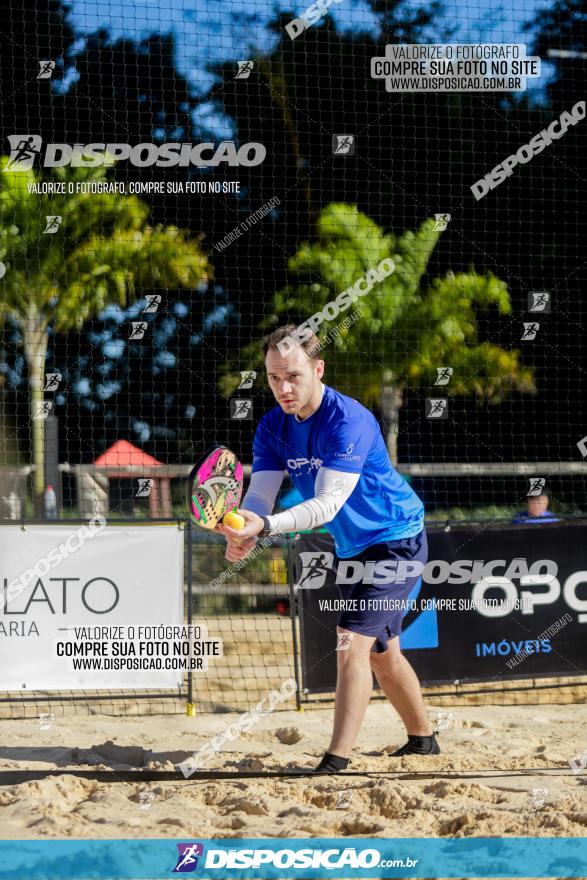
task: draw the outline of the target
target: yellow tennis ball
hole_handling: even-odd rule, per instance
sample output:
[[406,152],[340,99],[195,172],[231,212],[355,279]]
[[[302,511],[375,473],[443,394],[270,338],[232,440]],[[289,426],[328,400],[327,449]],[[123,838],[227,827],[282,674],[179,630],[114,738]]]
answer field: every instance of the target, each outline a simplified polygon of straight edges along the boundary
[[234,512],[230,512],[225,514],[222,521],[223,525],[225,525],[234,529],[239,530],[245,527],[245,518],[241,515]]

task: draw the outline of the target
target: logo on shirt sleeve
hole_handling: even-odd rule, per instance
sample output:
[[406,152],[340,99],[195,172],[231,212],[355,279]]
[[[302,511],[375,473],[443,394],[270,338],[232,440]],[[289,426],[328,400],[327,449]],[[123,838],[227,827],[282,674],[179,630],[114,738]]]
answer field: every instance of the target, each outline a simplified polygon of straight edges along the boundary
[[343,459],[349,461],[361,461],[361,456],[352,454],[356,444],[351,442],[347,447],[344,453],[340,452],[334,453],[335,458]]

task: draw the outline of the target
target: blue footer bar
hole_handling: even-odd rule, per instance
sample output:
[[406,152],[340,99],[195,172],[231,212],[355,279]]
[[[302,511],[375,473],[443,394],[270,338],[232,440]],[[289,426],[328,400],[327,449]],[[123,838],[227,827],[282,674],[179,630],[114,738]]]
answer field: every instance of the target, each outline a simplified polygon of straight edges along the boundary
[[20,880],[25,877],[40,880],[158,880],[184,874],[197,878],[218,878],[222,880],[245,878],[275,878],[281,880],[320,878],[575,878],[587,878],[587,838],[444,838],[440,839],[410,838],[389,839],[349,838],[188,840],[178,840],[88,840],[0,841],[0,880]]

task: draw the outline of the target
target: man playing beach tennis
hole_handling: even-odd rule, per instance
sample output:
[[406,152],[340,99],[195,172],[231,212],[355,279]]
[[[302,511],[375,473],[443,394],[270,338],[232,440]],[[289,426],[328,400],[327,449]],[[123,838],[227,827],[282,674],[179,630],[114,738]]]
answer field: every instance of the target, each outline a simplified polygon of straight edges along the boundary
[[[239,509],[246,523],[240,531],[220,525],[227,542],[226,558],[232,562],[245,558],[260,536],[325,526],[334,538],[336,551],[335,564],[341,559],[375,563],[392,560],[406,572],[421,572],[428,556],[422,502],[392,466],[379,425],[372,413],[355,400],[323,384],[324,367],[318,338],[313,335],[301,344],[290,345],[297,327],[287,324],[266,337],[264,349],[268,381],[278,405],[262,417],[254,437],[251,483]],[[400,600],[406,600],[418,581],[418,576],[398,576],[396,583],[355,583],[347,599],[375,600],[352,603],[366,611],[344,610],[338,622],[338,665],[333,734],[330,745],[315,773],[335,773],[346,768],[371,695],[373,674],[406,726],[409,740],[393,756],[438,754],[440,750],[427,716],[417,675],[398,647],[404,609]],[[305,501],[283,512],[271,515],[286,470]]]

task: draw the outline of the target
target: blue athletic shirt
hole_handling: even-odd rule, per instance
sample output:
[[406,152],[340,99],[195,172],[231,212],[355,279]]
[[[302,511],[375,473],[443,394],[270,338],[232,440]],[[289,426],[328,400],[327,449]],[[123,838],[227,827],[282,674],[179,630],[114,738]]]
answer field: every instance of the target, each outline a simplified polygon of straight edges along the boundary
[[356,400],[325,386],[321,405],[311,416],[300,422],[277,406],[263,416],[256,430],[254,439],[252,472],[287,470],[294,485],[305,501],[313,498],[316,473],[321,466],[361,475],[358,483],[347,501],[333,519],[324,525],[334,538],[337,556],[349,559],[373,544],[416,536],[424,528],[424,504],[400,474],[392,466],[380,428],[373,414]]

